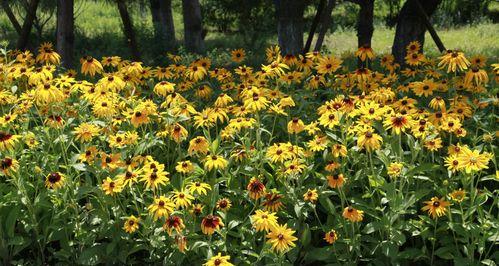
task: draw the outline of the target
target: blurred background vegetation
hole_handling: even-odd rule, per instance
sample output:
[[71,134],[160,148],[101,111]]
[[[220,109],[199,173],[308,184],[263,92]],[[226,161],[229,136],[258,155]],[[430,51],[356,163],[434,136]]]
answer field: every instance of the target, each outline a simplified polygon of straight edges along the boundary
[[[222,50],[244,48],[249,54],[247,64],[251,65],[260,63],[265,55],[263,51],[268,45],[277,44],[276,11],[272,0],[200,0],[205,46],[205,51],[216,53]],[[469,54],[483,54],[497,59],[499,48],[497,44],[499,12],[499,1],[485,0],[442,0],[440,6],[432,17],[432,21],[447,48],[464,50]],[[130,50],[124,41],[123,26],[115,0],[74,0],[75,36],[74,47],[76,60],[86,54],[99,58],[103,56],[115,55],[130,58]],[[357,49],[356,23],[359,6],[348,1],[337,1],[332,14],[332,19],[324,43],[324,48],[335,54],[349,53]],[[162,63],[166,54],[160,43],[155,41],[149,0],[127,0],[127,4],[133,23],[142,60],[147,63]],[[374,8],[374,32],[372,40],[372,48],[379,53],[389,53],[394,39],[396,17],[405,0],[376,0]],[[57,0],[40,0],[36,18],[30,35],[29,48],[33,49],[43,42],[56,42],[56,28]],[[182,13],[182,0],[173,0],[171,3],[177,47],[175,52],[183,52],[182,41],[184,34],[184,25]],[[0,15],[0,40],[7,40],[14,49],[18,34],[3,11]],[[305,38],[315,15],[319,0],[309,2],[304,12]],[[22,3],[28,0],[2,0],[10,5],[18,20],[22,22],[25,12]],[[425,45],[426,53],[439,53],[431,38],[427,35]]]

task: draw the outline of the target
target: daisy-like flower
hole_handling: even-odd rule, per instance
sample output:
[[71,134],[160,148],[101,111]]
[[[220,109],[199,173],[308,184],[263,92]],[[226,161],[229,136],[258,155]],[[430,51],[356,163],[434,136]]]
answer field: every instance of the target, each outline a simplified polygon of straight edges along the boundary
[[459,170],[463,171],[467,173],[475,172],[480,171],[484,169],[488,169],[488,164],[493,155],[486,153],[480,154],[479,150],[473,150],[466,148],[461,151],[462,152],[458,155],[457,159],[459,163]]
[[3,174],[8,176],[9,175],[16,172],[19,168],[19,164],[17,160],[13,158],[9,157],[6,157],[1,160],[0,161],[0,170]]
[[45,186],[48,188],[53,189],[55,190],[60,188],[64,185],[66,177],[65,176],[65,175],[59,172],[53,172],[49,174],[48,174],[45,179]]
[[194,181],[196,182],[190,182],[186,187],[188,191],[192,194],[205,195],[207,195],[207,191],[212,189],[211,188],[210,185],[206,183],[203,183],[199,181]]
[[20,136],[18,135],[9,134],[8,132],[0,131],[0,151],[11,151],[19,140]]
[[445,198],[438,199],[440,198],[436,197],[432,197],[430,201],[425,201],[425,206],[421,209],[424,211],[428,211],[428,214],[433,218],[437,218],[442,216],[446,214],[447,210],[447,207],[451,204],[443,199]]
[[211,215],[208,215],[204,218],[203,219],[201,223],[201,228],[203,233],[208,235],[212,235],[215,231],[221,229],[219,228],[224,226],[224,225],[220,217],[213,215],[209,214]]
[[269,232],[270,230],[278,225],[276,213],[265,211],[260,210],[256,210],[254,215],[251,216],[251,219],[253,227],[255,228],[257,232],[264,231]]
[[101,63],[96,59],[90,56],[86,56],[80,59],[81,67],[81,73],[85,75],[88,74],[93,77],[95,74],[99,74],[103,72],[103,67]]
[[242,62],[245,58],[245,51],[242,49],[237,49],[232,51],[231,52],[231,58],[234,62],[238,63]]
[[338,239],[338,235],[336,231],[333,229],[328,232],[326,232],[324,238],[323,238],[327,243],[332,244]]
[[342,215],[343,215],[344,218],[352,222],[360,222],[363,220],[363,216],[364,212],[362,210],[358,210],[350,206],[351,207],[345,207],[345,208]]
[[189,142],[189,146],[188,150],[189,154],[205,154],[208,152],[209,144],[206,138],[201,136],[197,136],[199,137],[196,137]]
[[209,155],[205,158],[204,163],[204,168],[209,171],[214,170],[212,169],[218,170],[218,169],[222,170],[226,168],[228,165],[228,161],[221,156],[217,155]]
[[318,196],[317,189],[308,189],[306,193],[304,194],[303,195],[304,201],[309,201],[314,204],[315,204],[316,200],[317,202]]
[[136,231],[139,227],[139,221],[141,220],[133,215],[132,215],[128,217],[124,224],[123,228],[125,231],[126,232],[131,234],[132,233]]
[[181,232],[185,227],[182,218],[176,215],[172,215],[167,218],[163,227],[171,237],[172,233],[172,230],[175,229],[175,230],[177,233],[178,234],[182,233]]
[[188,160],[186,161],[182,161],[178,162],[175,168],[177,172],[185,174],[188,174],[194,171],[194,167],[192,163]]
[[216,207],[221,211],[226,212],[231,208],[232,204],[230,200],[226,198],[221,198],[223,199],[219,199],[216,203]]
[[113,195],[122,191],[123,187],[123,185],[120,181],[111,179],[110,177],[107,177],[103,182],[101,186],[102,190],[104,191],[106,195]]
[[400,176],[402,171],[403,165],[402,163],[397,162],[393,162],[388,166],[387,171],[388,175],[392,178],[395,178]]
[[444,55],[440,57],[440,61],[438,65],[439,67],[443,68],[447,67],[447,72],[453,72],[466,70],[470,64],[470,63],[465,57],[463,52],[455,50],[448,50]]
[[175,204],[168,198],[164,196],[160,196],[160,197],[155,198],[153,204],[149,205],[148,210],[150,214],[153,214],[154,221],[155,221],[162,217],[169,217],[173,211],[175,206]]
[[278,225],[272,228],[270,232],[266,236],[268,239],[267,243],[271,244],[271,248],[276,251],[280,253],[284,253],[293,247],[296,247],[294,242],[298,239],[294,235],[295,231],[289,228],[285,225]]
[[207,262],[202,265],[205,266],[233,266],[233,264],[229,262],[230,258],[230,256],[222,256],[221,253],[218,253],[217,255],[210,258]]
[[335,175],[331,175],[327,176],[328,184],[331,188],[341,188],[343,185],[345,181],[343,174],[337,174]]
[[454,192],[449,193],[449,197],[454,201],[459,203],[463,201],[466,197],[466,191],[461,189],[457,190],[452,191]]
[[250,181],[247,186],[248,194],[249,192],[249,197],[255,200],[256,200],[263,196],[265,192],[266,189],[264,184],[258,179],[256,177],[252,177]]
[[192,201],[194,198],[193,196],[183,191],[175,191],[173,196],[172,197],[173,202],[174,202],[177,209],[182,208],[186,208],[190,206]]
[[341,66],[342,62],[342,60],[338,59],[333,56],[329,56],[325,57],[319,58],[318,63],[316,67],[317,72],[320,74],[331,74],[338,70]]
[[304,130],[305,129],[305,125],[301,119],[295,117],[288,123],[287,128],[289,133],[292,134],[297,134]]
[[371,130],[365,130],[364,132],[360,132],[359,136],[358,134],[357,145],[358,147],[363,148],[370,152],[374,150],[380,149],[382,141],[382,137],[379,134],[375,133]]
[[391,132],[397,135],[398,135],[402,132],[405,132],[405,130],[411,127],[411,121],[409,117],[405,115],[400,114],[396,114],[396,115],[390,117],[386,119],[383,123],[386,129],[391,129]]
[[100,128],[96,125],[88,123],[82,123],[78,127],[77,126],[73,132],[76,136],[76,140],[80,140],[82,142],[88,142],[92,140],[92,138],[98,135],[100,131]]

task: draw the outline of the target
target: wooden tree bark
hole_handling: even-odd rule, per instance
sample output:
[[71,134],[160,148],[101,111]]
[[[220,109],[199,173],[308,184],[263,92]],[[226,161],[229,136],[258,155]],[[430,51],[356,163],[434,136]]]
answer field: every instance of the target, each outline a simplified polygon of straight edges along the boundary
[[138,47],[135,34],[133,27],[132,21],[126,5],[125,0],[117,0],[117,4],[123,25],[124,34],[126,38],[126,40],[131,52],[132,58],[135,61],[141,61],[140,53]]
[[359,4],[360,8],[357,21],[357,27],[358,47],[367,46],[371,47],[371,42],[374,30],[373,22],[374,12],[374,0],[358,0],[357,3]]
[[321,15],[320,26],[320,27],[314,50],[315,51],[320,51],[321,48],[326,34],[330,26],[332,19],[332,12],[336,4],[336,0],[328,0],[328,2],[324,10]]
[[165,50],[170,51],[174,49],[176,44],[174,24],[173,17],[172,13],[171,0],[150,0],[150,6],[152,17],[152,21],[154,26],[155,32],[155,38],[160,45],[161,43],[161,50]]
[[297,55],[303,50],[303,28],[304,24],[303,17],[304,11],[306,4],[304,0],[275,0],[276,11],[277,15],[278,25],[277,29],[278,35],[278,41],[282,54],[286,55],[289,54]]
[[312,23],[311,27],[305,46],[303,50],[303,54],[306,54],[310,49],[313,38],[315,34],[316,29],[321,19],[324,8],[326,4],[326,0],[320,0],[320,2],[317,8],[316,13],[316,14]]
[[32,0],[28,3],[27,10],[27,14],[25,19],[24,20],[18,40],[16,45],[17,49],[22,50],[26,49],[26,47],[28,43],[29,37],[33,24],[34,20],[36,16],[36,11],[38,7],[40,0]]
[[204,41],[203,36],[201,8],[200,5],[199,0],[182,0],[183,15],[184,27],[184,44],[187,51],[195,53],[200,53],[204,52]]
[[[427,29],[422,15],[418,11],[417,0],[407,0],[404,4],[398,16],[395,36],[392,48],[392,53],[394,56],[397,63],[404,65],[406,53],[406,48],[409,43],[413,41],[418,41],[422,46],[424,43],[424,36]],[[435,11],[442,0],[426,0],[420,2],[422,7],[429,18]]]
[[6,0],[2,0],[1,3],[4,10],[7,16],[8,17],[17,33],[20,34],[22,30],[21,26],[18,21],[9,5],[8,4]]
[[58,0],[57,5],[57,38],[56,47],[57,51],[61,56],[62,60],[61,62],[62,66],[68,69],[73,67],[73,63],[74,57],[73,53],[74,51],[74,0]]

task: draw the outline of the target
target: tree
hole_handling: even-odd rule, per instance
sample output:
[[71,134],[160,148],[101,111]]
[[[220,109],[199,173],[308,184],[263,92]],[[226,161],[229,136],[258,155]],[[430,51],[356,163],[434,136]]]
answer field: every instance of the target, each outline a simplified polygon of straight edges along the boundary
[[198,53],[202,53],[205,49],[204,44],[202,21],[201,8],[199,0],[182,0],[183,17],[184,25],[184,42],[186,50],[190,52]]
[[325,10],[321,13],[320,26],[320,27],[314,50],[315,51],[320,51],[323,42],[326,34],[330,26],[330,25],[332,18],[332,11],[334,8],[336,4],[336,0],[328,0],[328,2],[326,5]]
[[155,33],[155,38],[158,42],[163,47],[168,51],[170,51],[174,49],[176,45],[175,33],[173,17],[172,13],[171,0],[150,0],[150,6]]
[[[397,63],[402,64],[405,62],[406,48],[409,43],[413,41],[418,41],[422,46],[424,43],[424,36],[427,29],[425,22],[424,17],[418,9],[418,0],[407,0],[404,4],[398,16],[395,36],[392,48],[392,53],[394,56]],[[420,2],[421,6],[428,17],[430,17],[436,10],[438,6],[443,0],[426,0]]]
[[27,6],[27,13],[23,23],[23,25],[20,32],[17,44],[17,49],[23,50],[27,48],[26,47],[28,43],[29,35],[31,31],[33,24],[34,21],[36,17],[36,11],[38,7],[40,0],[30,0]]
[[56,46],[57,52],[61,55],[62,61],[62,65],[66,68],[70,68],[73,66],[74,32],[74,0],[57,0],[57,35]]
[[282,54],[298,54],[302,52],[303,46],[303,37],[304,19],[303,21],[304,10],[307,4],[305,0],[273,0],[276,8],[276,14],[278,22],[277,25],[278,41]]
[[132,21],[126,5],[125,0],[116,0],[120,16],[123,24],[123,28],[127,43],[131,51],[132,59],[135,61],[141,61],[140,53],[138,47],[136,40],[135,31],[134,32]]
[[17,33],[20,34],[22,30],[21,26],[18,21],[13,12],[7,1],[8,0],[1,0],[2,7],[4,10],[7,16],[8,17]]

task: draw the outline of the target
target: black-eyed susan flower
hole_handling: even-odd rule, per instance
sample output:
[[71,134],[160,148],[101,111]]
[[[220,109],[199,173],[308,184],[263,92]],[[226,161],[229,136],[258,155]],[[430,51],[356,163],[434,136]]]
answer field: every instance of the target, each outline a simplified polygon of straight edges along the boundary
[[213,169],[217,170],[221,170],[225,169],[228,165],[228,161],[226,159],[219,155],[215,155],[213,154],[205,157],[204,162],[204,168],[209,171],[213,170]]
[[175,206],[175,204],[168,198],[164,196],[160,196],[156,198],[155,198],[153,202],[148,208],[149,213],[152,214],[155,221],[162,217],[169,217],[173,211]]
[[133,215],[132,215],[128,217],[125,222],[123,228],[125,231],[126,232],[131,234],[132,233],[136,231],[139,227],[140,219],[136,217]]
[[340,188],[343,186],[346,179],[345,179],[343,174],[335,174],[327,176],[328,185],[332,188]]
[[284,196],[274,189],[269,192],[265,194],[262,204],[265,210],[273,212],[276,212],[280,210],[284,205],[283,201],[282,200]]
[[186,187],[187,189],[191,194],[206,195],[208,190],[211,190],[211,186],[209,184],[198,181],[193,181],[195,182],[190,182]]
[[461,188],[460,189],[452,191],[453,192],[449,193],[449,197],[454,201],[459,203],[463,201],[466,197],[466,191]]
[[328,232],[326,232],[323,239],[328,243],[331,244],[335,243],[338,238],[338,236],[337,232],[333,229]]
[[439,57],[440,61],[438,65],[439,67],[443,68],[447,67],[447,72],[453,72],[466,70],[470,64],[470,63],[464,55],[464,53],[460,51],[454,50],[448,50],[443,56]]
[[432,197],[430,201],[426,201],[424,202],[425,206],[421,209],[424,211],[428,211],[428,214],[433,218],[437,218],[442,216],[446,214],[447,210],[447,207],[451,204],[443,199],[445,198],[438,199],[440,198],[437,197]]
[[265,194],[266,188],[264,184],[258,179],[256,177],[252,177],[254,178],[251,178],[247,186],[248,193],[250,198],[256,200],[263,196]]
[[402,172],[403,166],[403,164],[399,162],[392,162],[387,168],[387,172],[390,177],[392,178],[396,178],[400,176]]
[[331,74],[338,70],[341,67],[342,61],[341,59],[338,59],[333,56],[328,56],[319,58],[316,68],[316,69],[319,74]]
[[0,131],[0,151],[9,151],[13,149],[18,141],[19,141],[20,136],[18,135],[11,134],[7,132],[3,131]]
[[215,256],[211,257],[207,262],[202,265],[205,266],[233,266],[233,264],[229,262],[230,258],[230,256],[222,256],[220,252]]
[[373,132],[373,131],[369,129],[359,133],[357,140],[357,147],[365,149],[369,152],[379,149],[381,146],[382,141],[382,137],[378,134]]
[[176,234],[180,234],[181,232],[185,227],[184,223],[181,217],[180,217],[176,215],[170,215],[167,219],[166,217],[165,225],[164,223],[163,228],[167,231],[168,235],[172,236],[172,231],[174,230],[178,233]]
[[49,174],[48,174],[45,179],[45,186],[48,188],[53,189],[55,190],[60,188],[64,185],[66,177],[65,176],[65,175],[59,172],[53,172]]
[[359,58],[362,61],[366,61],[366,59],[373,60],[375,56],[374,52],[370,45],[369,44],[365,44],[358,48],[359,49],[355,52],[355,56]]
[[231,208],[232,204],[230,200],[226,198],[222,198],[217,201],[216,204],[217,209],[221,211],[226,212]]
[[212,235],[215,231],[221,229],[219,228],[224,226],[224,225],[220,217],[213,215],[210,214],[203,218],[202,222],[201,223],[201,228],[203,233],[208,235]]
[[165,185],[169,182],[169,178],[168,177],[169,173],[168,172],[161,169],[156,168],[151,170],[146,170],[140,180],[141,181],[145,182],[146,186],[146,189],[149,189],[156,190],[159,185]]
[[492,156],[491,154],[486,152],[481,154],[478,150],[472,150],[464,147],[456,159],[459,161],[459,170],[468,173],[476,172],[480,171],[484,169],[488,169],[488,164]]
[[231,50],[231,58],[234,62],[238,63],[242,62],[245,58],[245,54],[246,54],[244,50],[242,49]]
[[352,222],[360,222],[363,220],[363,216],[364,212],[362,210],[358,210],[350,206],[349,207],[345,207],[345,208],[342,215],[344,218]]
[[288,133],[293,134],[297,134],[301,132],[305,129],[305,125],[302,120],[296,117],[295,117],[287,124]]
[[172,199],[177,209],[181,208],[185,208],[189,207],[194,199],[195,198],[191,195],[183,191],[174,191],[173,194]]
[[267,243],[271,244],[271,248],[279,253],[283,253],[287,252],[291,248],[296,246],[295,241],[298,240],[294,235],[295,231],[289,228],[285,225],[278,225],[273,227],[266,237],[268,238]]
[[253,226],[257,232],[264,231],[269,232],[270,230],[278,225],[276,213],[265,211],[260,210],[256,210],[254,215],[251,216],[251,221]]
[[177,172],[185,174],[188,174],[194,171],[194,165],[188,159],[187,161],[183,161],[177,162],[177,164],[175,168]]
[[90,56],[86,56],[80,59],[81,67],[81,73],[85,75],[88,74],[93,77],[95,74],[99,74],[103,72],[103,67],[101,63],[96,59]]
[[101,188],[105,193],[107,195],[113,195],[122,191],[123,189],[123,185],[120,181],[111,179],[110,177],[107,177],[103,182],[101,186]]
[[53,46],[51,43],[45,42],[39,47],[38,51],[38,55],[36,56],[36,60],[37,62],[54,64],[55,65],[59,64],[60,62],[61,57],[58,53],[54,51]]
[[303,196],[304,201],[309,201],[314,204],[315,204],[316,200],[317,202],[318,196],[317,189],[308,189]]

